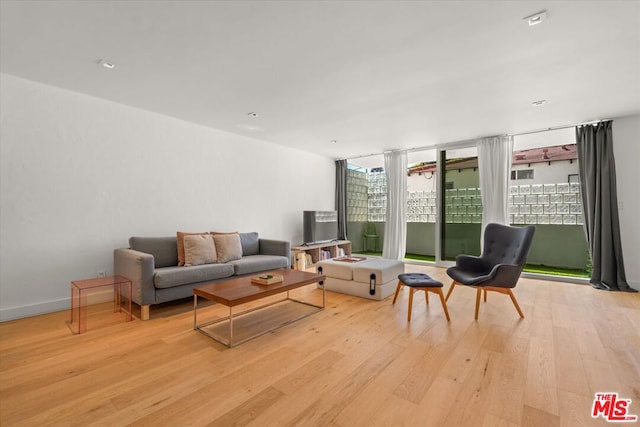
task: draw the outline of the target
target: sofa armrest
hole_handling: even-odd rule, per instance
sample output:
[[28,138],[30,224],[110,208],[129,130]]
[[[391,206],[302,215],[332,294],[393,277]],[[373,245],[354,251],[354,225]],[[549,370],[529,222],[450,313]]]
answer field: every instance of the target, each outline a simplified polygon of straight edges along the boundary
[[155,288],[153,283],[153,279],[155,268],[155,264],[153,255],[129,249],[114,249],[114,274],[124,276],[132,281],[132,297],[134,302],[141,306],[155,304]]
[[287,258],[287,267],[291,266],[290,265],[291,251],[291,243],[287,241],[264,239],[260,238],[259,241],[259,253],[262,255],[276,255],[283,256]]

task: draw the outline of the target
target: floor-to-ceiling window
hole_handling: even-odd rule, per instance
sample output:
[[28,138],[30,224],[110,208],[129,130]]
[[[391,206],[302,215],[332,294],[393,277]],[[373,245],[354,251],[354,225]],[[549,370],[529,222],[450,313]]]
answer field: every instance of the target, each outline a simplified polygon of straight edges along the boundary
[[[587,277],[590,264],[582,225],[582,210],[574,132],[572,128],[567,130],[544,132],[514,137],[514,148],[510,195],[510,224],[517,225],[536,224],[536,233],[525,271]],[[479,255],[482,213],[477,152],[474,142],[469,142],[465,145],[447,146],[439,150],[431,149],[410,152],[408,156],[407,203],[407,229],[406,258],[410,260],[436,261],[446,265],[460,254]],[[348,184],[348,229],[354,252],[381,254],[384,235],[386,204],[386,181],[383,155],[350,160]]]
[[386,216],[386,177],[384,171],[384,159],[382,154],[350,160],[348,164],[347,189],[347,209],[348,237],[352,243],[352,250],[356,253],[381,253],[382,249]]
[[[352,242],[354,252],[381,255],[386,221],[387,189],[386,176],[383,165],[384,161],[382,155],[349,160],[347,194],[349,238]],[[437,183],[435,150],[423,150],[409,154],[409,161],[407,185],[407,235],[406,258],[412,260],[435,261],[435,229],[437,213],[436,205]]]
[[436,258],[436,243],[437,201],[438,182],[436,162],[436,149],[428,149],[408,153],[407,190],[407,220],[406,258],[411,260],[428,261],[433,262]]
[[477,150],[474,146],[449,149],[440,151],[441,168],[440,172],[441,180],[439,186],[441,196],[440,251],[441,260],[448,261],[454,260],[458,254],[480,255],[480,236],[482,217],[482,206],[480,194]]
[[[437,261],[438,223],[437,218],[441,216],[441,259],[454,260],[456,255],[463,253],[473,254],[479,251],[479,243],[481,215],[476,147],[468,147],[443,151],[444,177],[440,179],[437,173],[437,149],[426,149],[409,153],[407,176],[407,223],[406,258],[410,260],[427,261]],[[350,160],[348,180],[348,229],[354,252],[374,254],[381,253],[384,234],[386,203],[386,180],[382,155]],[[446,195],[438,204],[438,194]],[[440,205],[442,212],[437,211]]]
[[516,226],[527,225],[536,225],[536,232],[525,271],[585,277],[589,274],[590,263],[587,244],[583,228],[583,214],[578,173],[578,164],[574,127],[566,129],[542,132],[514,137],[514,153],[511,178],[510,197],[510,223]]

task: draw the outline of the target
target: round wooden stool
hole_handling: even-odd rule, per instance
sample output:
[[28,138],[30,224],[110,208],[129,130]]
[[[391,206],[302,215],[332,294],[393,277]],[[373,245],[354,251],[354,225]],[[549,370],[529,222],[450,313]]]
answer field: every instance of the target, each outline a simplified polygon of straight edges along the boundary
[[406,273],[398,275],[398,282],[393,301],[393,304],[395,304],[399,291],[402,286],[406,286],[410,288],[407,320],[410,321],[412,311],[413,295],[416,290],[423,290],[425,293],[425,300],[428,307],[429,301],[428,293],[431,292],[438,294],[440,298],[441,302],[447,321],[450,321],[450,318],[442,290],[443,284],[427,275],[422,273]]

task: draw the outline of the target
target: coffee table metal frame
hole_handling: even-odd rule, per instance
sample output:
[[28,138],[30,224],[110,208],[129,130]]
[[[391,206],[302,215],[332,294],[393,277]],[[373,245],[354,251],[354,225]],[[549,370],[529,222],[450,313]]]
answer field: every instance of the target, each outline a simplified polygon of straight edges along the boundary
[[[251,277],[246,276],[212,284],[194,288],[194,329],[215,340],[231,348],[279,328],[316,313],[325,308],[326,298],[324,286],[322,286],[322,306],[290,297],[290,290],[295,289],[315,283],[321,283],[327,278],[323,275],[288,269],[262,274],[283,274],[284,278],[283,282],[267,285],[260,285],[251,283]],[[297,316],[238,341],[233,341],[233,321],[243,315],[281,303],[286,301],[290,301],[316,308],[316,310]],[[197,320],[198,302],[198,297],[200,297],[220,303],[229,307],[229,316],[198,324]],[[266,304],[233,314],[233,307],[242,304],[286,292],[286,297]],[[203,328],[226,321],[229,323],[228,340]],[[242,286],[248,291],[243,294],[231,296],[225,295],[224,288],[230,286]]]

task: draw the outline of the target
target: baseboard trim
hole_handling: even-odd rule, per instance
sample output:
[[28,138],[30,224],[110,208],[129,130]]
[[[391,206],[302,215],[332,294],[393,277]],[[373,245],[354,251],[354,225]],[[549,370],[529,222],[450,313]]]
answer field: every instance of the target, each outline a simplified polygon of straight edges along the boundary
[[0,309],[0,322],[2,322],[35,316],[48,313],[66,310],[70,310],[70,298],[62,298],[64,299],[55,300],[39,303],[7,308]]
[[[26,305],[15,307],[4,308],[0,309],[0,322],[3,322],[55,312],[69,310],[71,306],[71,297],[61,299]],[[112,300],[113,296],[112,291],[102,291],[89,294],[87,304],[90,305],[106,302]]]

